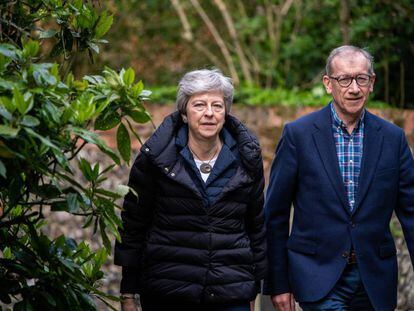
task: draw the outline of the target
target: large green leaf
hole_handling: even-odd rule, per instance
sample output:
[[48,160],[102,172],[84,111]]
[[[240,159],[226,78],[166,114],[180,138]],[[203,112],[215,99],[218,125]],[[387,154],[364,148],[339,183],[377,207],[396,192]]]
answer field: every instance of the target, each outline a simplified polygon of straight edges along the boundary
[[127,113],[135,122],[140,123],[145,123],[151,120],[151,116],[150,115],[147,111],[143,110],[132,110]]
[[13,128],[6,125],[0,125],[0,136],[8,137],[12,138],[16,137],[20,129],[18,128]]
[[97,146],[106,154],[112,158],[115,163],[120,164],[120,161],[118,156],[101,140],[97,134],[89,131],[88,130],[76,127],[67,128],[72,131],[76,136],[78,136],[87,142],[91,143]]
[[106,12],[103,12],[99,18],[98,22],[95,27],[95,38],[99,39],[100,38],[107,33],[107,32],[110,28],[113,22],[113,16],[111,15],[108,16]]
[[123,73],[122,78],[122,79],[125,85],[128,86],[132,85],[135,79],[135,73],[133,69],[131,68],[129,68]]
[[124,125],[125,124],[121,123],[118,128],[117,135],[117,146],[120,153],[125,162],[129,163],[131,151],[131,142],[130,137],[128,131]]
[[115,111],[111,110],[108,110],[108,112],[105,112],[99,115],[95,122],[94,126],[95,130],[108,130],[115,127],[116,126],[121,122],[121,118],[119,114]]

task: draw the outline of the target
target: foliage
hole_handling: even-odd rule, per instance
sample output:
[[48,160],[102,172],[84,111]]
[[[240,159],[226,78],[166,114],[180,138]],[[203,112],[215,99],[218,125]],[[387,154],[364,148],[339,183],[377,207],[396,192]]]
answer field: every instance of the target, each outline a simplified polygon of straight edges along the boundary
[[[386,1],[325,0],[317,1],[289,0],[261,0],[257,1],[233,0],[215,0],[211,1],[189,0],[135,1],[113,0],[113,13],[121,17],[116,23],[117,31],[111,39],[117,42],[116,49],[105,49],[105,59],[108,63],[121,65],[127,62],[133,64],[134,68],[145,74],[147,81],[155,85],[172,85],[185,71],[203,67],[218,67],[226,74],[232,77],[238,86],[250,85],[266,89],[273,88],[312,90],[321,80],[327,56],[334,47],[344,44],[352,44],[367,48],[374,56],[377,76],[375,100],[384,101],[393,106],[404,107],[414,107],[414,88],[410,87],[414,80],[414,66],[411,60],[414,56],[414,27],[412,21],[414,17],[414,2],[409,0],[397,1]],[[124,50],[120,57],[119,48]]]
[[[0,301],[6,304],[14,303],[13,310],[96,310],[95,297],[103,301],[117,298],[106,294],[98,289],[103,275],[101,268],[111,250],[111,236],[119,237],[117,227],[122,225],[115,211],[119,206],[115,202],[129,191],[129,187],[121,186],[114,192],[102,187],[108,173],[123,160],[129,163],[131,150],[130,132],[138,139],[131,122],[145,123],[151,119],[141,102],[150,95],[141,81],[135,83],[135,72],[131,68],[117,72],[107,67],[100,75],[88,75],[77,81],[71,72],[71,60],[77,53],[86,52],[91,56],[99,51],[99,45],[106,42],[103,37],[112,24],[112,16],[105,11],[100,12],[88,1],[75,0],[71,1],[48,0],[44,1],[17,1],[1,4],[0,87]],[[83,228],[91,227],[101,237],[104,247],[94,251],[83,241],[76,241],[62,235],[54,239],[42,233],[46,215],[50,212],[63,211],[83,218]],[[99,163],[92,164],[77,155],[88,144],[95,145],[116,163],[107,167],[100,167]],[[95,130],[107,130],[117,127],[118,151],[110,150],[93,130],[93,125]],[[60,55],[60,63],[43,61]],[[83,181],[76,177],[77,170],[83,177]]]
[[[317,84],[310,90],[300,90],[296,88],[290,89],[285,88],[263,89],[258,87],[248,86],[241,86],[235,90],[234,101],[235,105],[272,106],[278,105],[287,106],[322,106],[327,104],[331,100],[330,96],[326,94],[322,84]],[[174,103],[176,98],[176,86],[164,87],[152,87],[152,101],[156,103],[167,104]],[[390,106],[384,102],[372,100],[367,104],[370,108],[385,108]]]

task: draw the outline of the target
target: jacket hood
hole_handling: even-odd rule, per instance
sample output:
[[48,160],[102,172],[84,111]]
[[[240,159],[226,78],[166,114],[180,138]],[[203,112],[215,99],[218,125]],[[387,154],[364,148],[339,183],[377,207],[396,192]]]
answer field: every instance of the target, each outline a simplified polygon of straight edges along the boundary
[[[147,155],[152,162],[161,168],[166,167],[171,167],[178,159],[180,150],[178,150],[175,142],[175,138],[180,128],[184,125],[180,113],[177,111],[166,117],[150,138],[145,142],[141,148],[141,152]],[[256,137],[235,117],[231,115],[227,115],[225,121],[224,126],[236,141],[241,160],[248,173],[253,177],[260,173],[263,169],[260,145]]]

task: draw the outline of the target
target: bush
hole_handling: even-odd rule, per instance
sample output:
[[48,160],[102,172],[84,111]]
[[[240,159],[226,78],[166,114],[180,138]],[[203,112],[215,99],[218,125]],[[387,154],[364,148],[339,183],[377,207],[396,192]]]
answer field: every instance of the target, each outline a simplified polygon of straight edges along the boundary
[[[99,290],[100,281],[104,276],[101,268],[111,250],[110,235],[120,238],[117,229],[122,223],[114,211],[119,207],[115,202],[129,191],[129,187],[121,186],[114,192],[102,187],[108,173],[123,160],[129,163],[131,150],[130,143],[130,132],[138,139],[131,122],[145,123],[151,118],[141,103],[151,94],[144,87],[141,81],[135,83],[135,72],[131,69],[116,72],[107,67],[101,75],[86,76],[80,80],[76,80],[71,72],[71,60],[76,53],[82,52],[91,55],[100,51],[98,45],[106,42],[102,38],[112,25],[112,16],[105,11],[99,12],[87,1],[71,1],[49,0],[44,1],[17,1],[1,4],[0,87],[0,301],[6,304],[14,304],[14,310],[96,310],[95,297],[107,303],[107,299],[118,299]],[[78,241],[62,236],[52,239],[41,232],[45,222],[45,211],[62,211],[82,217],[84,221],[83,228],[91,227],[102,238],[104,248],[92,250],[85,241]],[[107,167],[100,167],[99,163],[92,165],[87,159],[79,158],[78,154],[86,144],[96,145],[103,153],[112,158],[114,164]],[[108,130],[117,126],[118,151],[109,149],[93,130]],[[45,58],[59,57],[60,62],[43,62]],[[74,176],[77,170],[81,170],[85,183]],[[53,45],[48,54],[41,46]]]
[[[332,98],[326,93],[322,84],[317,84],[310,90],[288,89],[283,88],[265,89],[257,87],[245,86],[241,86],[235,90],[234,101],[235,105],[240,104],[258,106],[274,106],[278,105],[299,107],[300,106],[322,106],[327,104]],[[153,102],[162,104],[175,103],[177,87],[175,86],[165,86],[163,87],[153,87],[151,88],[153,92],[152,97]],[[383,108],[390,107],[385,102],[377,101],[370,101],[368,105],[373,108]]]

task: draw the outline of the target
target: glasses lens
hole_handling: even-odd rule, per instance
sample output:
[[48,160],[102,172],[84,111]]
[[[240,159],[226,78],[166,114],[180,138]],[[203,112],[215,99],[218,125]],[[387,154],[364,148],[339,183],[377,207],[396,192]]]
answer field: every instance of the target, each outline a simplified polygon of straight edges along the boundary
[[358,85],[363,86],[364,86],[368,85],[370,80],[370,76],[369,75],[361,74],[356,77],[356,81]]
[[351,77],[342,77],[337,80],[340,86],[345,87],[349,86],[351,83],[353,78]]

